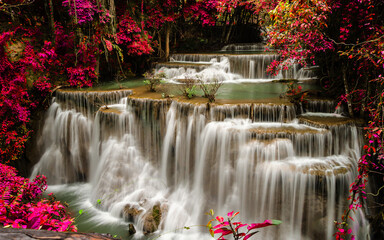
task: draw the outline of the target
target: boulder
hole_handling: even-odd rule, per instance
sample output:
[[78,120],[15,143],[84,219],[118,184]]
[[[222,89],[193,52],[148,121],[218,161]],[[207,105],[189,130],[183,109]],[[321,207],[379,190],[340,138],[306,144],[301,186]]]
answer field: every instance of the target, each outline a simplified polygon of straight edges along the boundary
[[144,210],[140,209],[140,206],[130,205],[132,204],[127,204],[124,208],[124,214],[126,221],[130,222],[134,222],[134,219],[142,213],[143,211]]
[[162,215],[161,207],[160,204],[157,204],[153,206],[152,210],[145,214],[144,218],[144,222],[143,229],[144,234],[147,234],[155,232],[158,228],[160,224]]

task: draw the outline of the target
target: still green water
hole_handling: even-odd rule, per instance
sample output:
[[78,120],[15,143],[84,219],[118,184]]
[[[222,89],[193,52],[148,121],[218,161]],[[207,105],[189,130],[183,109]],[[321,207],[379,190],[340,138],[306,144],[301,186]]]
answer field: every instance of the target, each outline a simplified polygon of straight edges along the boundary
[[[224,83],[220,88],[217,95],[216,99],[241,100],[255,100],[279,97],[287,91],[287,83],[277,82],[264,82],[260,83],[246,82],[241,82],[237,83]],[[126,81],[118,82],[108,82],[99,84],[91,88],[86,88],[80,89],[86,91],[103,91],[123,89],[128,89],[137,87],[144,86],[143,78],[139,79],[135,79]],[[169,93],[175,95],[180,94],[180,84],[167,84],[162,88],[169,88]],[[315,90],[321,88],[312,82],[303,82],[298,84],[303,87],[303,91],[310,89]],[[196,91],[198,95],[202,95],[202,91],[199,89]],[[162,90],[161,86],[159,91],[161,94]]]
[[[87,232],[108,233],[117,238],[127,240],[133,238],[128,235],[128,223],[121,218],[113,216],[111,213],[100,210],[102,207],[103,202],[97,203],[93,203],[89,200],[89,196],[92,194],[90,184],[85,183],[83,184],[74,184],[50,186],[47,192],[53,192],[58,200],[68,203],[70,211],[75,219],[75,223],[79,232]],[[151,237],[150,239],[155,237]]]

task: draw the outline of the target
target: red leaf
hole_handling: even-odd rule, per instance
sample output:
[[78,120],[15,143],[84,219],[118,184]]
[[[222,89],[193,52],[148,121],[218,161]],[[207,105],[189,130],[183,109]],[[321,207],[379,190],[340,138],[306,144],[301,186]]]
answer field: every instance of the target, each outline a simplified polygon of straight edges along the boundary
[[221,233],[222,233],[222,236],[224,236],[232,233],[232,231],[226,228],[222,228],[214,230],[214,234]]
[[258,228],[266,227],[272,225],[276,225],[281,224],[281,221],[277,220],[266,220],[262,223],[257,223],[249,224],[247,228],[249,230],[255,229]]
[[227,226],[229,226],[229,222],[225,221],[227,222],[222,222],[222,223],[217,225],[213,227],[214,229],[221,228]]
[[255,234],[259,232],[258,231],[254,231],[256,232],[253,232],[249,234],[247,234],[244,238],[244,240],[247,240],[248,239]]
[[230,218],[232,218],[239,214],[239,212],[234,213],[234,211],[230,212],[226,215]]

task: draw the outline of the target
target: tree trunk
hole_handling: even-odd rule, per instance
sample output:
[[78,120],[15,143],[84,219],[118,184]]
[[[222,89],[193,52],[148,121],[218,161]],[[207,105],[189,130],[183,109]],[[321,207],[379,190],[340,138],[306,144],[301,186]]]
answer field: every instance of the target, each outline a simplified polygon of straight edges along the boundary
[[168,22],[166,25],[166,40],[165,45],[166,43],[165,50],[165,55],[166,61],[169,61],[170,45],[169,47],[170,39],[170,25]]
[[232,31],[233,25],[234,24],[230,23],[229,29],[226,36],[225,41],[225,43],[228,43],[229,41],[230,36]]
[[95,71],[97,76],[97,78],[96,82],[98,82],[99,78],[100,68],[100,54],[97,54],[96,65]]
[[50,20],[50,27],[53,34],[55,31],[54,16],[53,8],[53,4],[52,0],[49,0],[48,6],[49,4]]
[[158,45],[158,51],[160,59],[164,58],[163,57],[162,42],[162,38],[161,31],[159,31],[158,34],[158,42],[159,40]]
[[345,92],[347,101],[348,111],[349,114],[351,118],[354,117],[352,104],[351,99],[349,87],[347,79],[347,66],[344,62],[342,65],[342,74],[344,85]]
[[115,35],[116,33],[116,24],[117,26],[116,17],[116,9],[114,0],[109,0],[109,9],[111,26],[112,34]]

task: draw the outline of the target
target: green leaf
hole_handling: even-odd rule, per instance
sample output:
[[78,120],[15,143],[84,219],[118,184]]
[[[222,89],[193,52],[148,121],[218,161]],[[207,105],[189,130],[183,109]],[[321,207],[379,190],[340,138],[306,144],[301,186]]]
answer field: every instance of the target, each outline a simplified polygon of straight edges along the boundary
[[97,199],[97,204],[101,204],[101,199]]
[[211,236],[214,237],[214,232],[211,228],[209,231]]
[[282,221],[280,220],[271,220],[272,225],[278,225],[282,223]]
[[212,209],[209,210],[209,215],[214,216],[214,210]]
[[82,214],[84,210],[82,209],[79,210],[79,215],[81,215]]

